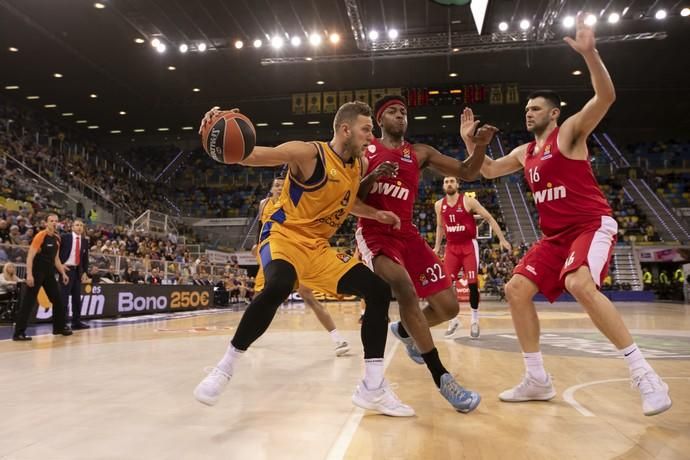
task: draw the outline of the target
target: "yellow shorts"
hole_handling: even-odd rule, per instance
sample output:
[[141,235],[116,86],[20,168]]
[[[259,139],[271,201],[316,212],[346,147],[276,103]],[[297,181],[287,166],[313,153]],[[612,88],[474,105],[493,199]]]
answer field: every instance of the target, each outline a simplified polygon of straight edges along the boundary
[[307,242],[298,237],[293,238],[281,233],[273,233],[262,243],[258,255],[260,267],[255,280],[255,290],[259,292],[264,286],[265,281],[262,269],[272,260],[284,260],[288,262],[294,267],[297,274],[297,282],[310,288],[327,294],[336,295],[338,284],[343,275],[360,262],[345,252],[340,252],[330,246],[326,240],[319,240],[311,242]]

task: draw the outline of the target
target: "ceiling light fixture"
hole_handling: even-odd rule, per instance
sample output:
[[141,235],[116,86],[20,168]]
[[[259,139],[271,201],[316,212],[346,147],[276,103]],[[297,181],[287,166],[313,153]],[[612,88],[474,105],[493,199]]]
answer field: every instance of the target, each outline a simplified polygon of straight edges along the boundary
[[77,120],[76,123],[79,124],[86,124],[87,122],[87,120]]
[[176,67],[171,65],[166,68],[170,71],[172,71],[176,70]]
[[97,9],[104,9],[105,7],[105,5],[103,3],[97,2],[92,5]]
[[618,23],[620,20],[620,14],[616,13],[618,12],[612,12],[608,17],[608,22],[612,24]]
[[182,130],[192,130],[195,128],[192,126],[186,126],[182,127]]
[[499,23],[498,27],[501,32],[504,32],[508,30],[508,23],[504,21]]
[[335,45],[336,44],[338,44],[340,40],[340,38],[339,34],[335,33],[331,33],[329,37],[330,42]]
[[371,41],[375,41],[379,38],[379,34],[377,30],[371,30],[368,35],[368,36]]
[[165,52],[167,48],[167,46],[163,43],[159,43],[156,47],[156,51],[161,54]]
[[45,104],[44,107],[47,108],[55,108],[58,106],[55,104]]
[[91,95],[90,93],[90,98],[94,99],[98,98],[98,95],[94,93],[92,93]]
[[293,36],[290,41],[293,47],[299,47],[301,44],[301,38],[298,36]]
[[119,111],[119,115],[125,115],[128,113],[125,111]]
[[58,79],[63,77],[63,75],[59,73],[55,73],[53,74],[54,78],[58,78]]
[[151,46],[154,48],[158,48],[158,47],[161,43],[160,39],[156,38],[155,38],[151,40]]
[[597,17],[593,14],[588,14],[585,19],[584,21],[587,26],[591,27],[595,25],[597,21]]
[[19,51],[18,48],[11,46],[7,49],[11,52],[15,52],[15,53]]
[[424,115],[420,116],[415,116],[414,119],[417,120],[426,120],[427,118],[427,116],[423,116]]
[[567,16],[563,19],[562,23],[563,27],[568,28],[570,28],[574,26],[575,22],[575,18],[572,16]]
[[239,40],[237,40],[234,44],[235,48],[238,49],[242,49],[244,45],[243,41]]
[[578,76],[582,74],[582,71],[578,70],[574,70],[571,75]]
[[90,129],[90,130],[94,129],[98,129],[100,127],[97,125],[90,125],[86,127],[88,128],[86,129]]
[[26,99],[29,100],[36,100],[40,98],[39,96],[27,96]]
[[561,107],[567,106],[567,102],[563,101],[561,101],[560,104]]
[[388,36],[390,40],[394,40],[398,38],[399,34],[398,30],[396,29],[390,29],[388,32]]
[[144,129],[138,128],[140,129],[134,129],[133,131],[136,133],[141,133],[145,132],[145,129]]
[[260,122],[255,124],[256,127],[266,127],[270,125],[268,123]]
[[181,53],[185,53],[187,52],[189,48],[187,44],[184,43],[179,46],[179,50]]
[[293,126],[294,124],[294,122],[287,121],[285,122],[281,122],[281,125],[286,126]]
[[135,37],[134,42],[138,44],[142,44],[145,43],[145,40],[141,38],[136,38]]
[[519,25],[521,30],[526,31],[530,26],[530,21],[526,19],[524,19],[520,21]]
[[284,43],[284,39],[282,37],[275,35],[271,40],[271,46],[275,49],[279,49],[283,47]]
[[667,17],[667,13],[666,10],[662,9],[659,9],[655,14],[655,18],[658,20],[662,20],[666,18]]
[[444,119],[451,119],[455,117],[455,115],[449,114],[447,115],[442,115],[441,118]]
[[690,8],[686,7],[681,10],[680,14],[682,17],[686,17],[690,16]]
[[191,91],[196,92],[200,92],[200,89],[198,88],[193,88],[193,90]]
[[74,113],[70,112],[67,112],[60,114],[65,117],[69,117],[74,115]]
[[312,46],[318,46],[322,43],[322,38],[320,34],[316,33],[312,33],[309,37],[309,41]]
[[111,130],[110,133],[113,134],[119,134],[123,131],[119,130]]
[[324,85],[325,83],[324,81],[320,80],[315,82],[317,83],[315,84],[320,85]]
[[197,45],[197,50],[200,52],[204,52],[207,50],[207,46],[206,43],[202,42]]
[[262,40],[258,39],[256,39],[255,41],[254,39],[253,46],[256,48],[261,48],[262,44]]
[[18,90],[20,87],[17,85],[8,85],[10,86],[5,86],[4,89],[9,90]]
[[453,78],[458,76],[458,74],[454,72],[453,72],[449,74],[450,75],[448,76]]
[[169,131],[169,128],[165,128],[166,127],[162,128],[158,128],[157,131],[161,132],[165,132]]
[[308,121],[307,124],[310,125],[319,125],[320,123],[320,121]]

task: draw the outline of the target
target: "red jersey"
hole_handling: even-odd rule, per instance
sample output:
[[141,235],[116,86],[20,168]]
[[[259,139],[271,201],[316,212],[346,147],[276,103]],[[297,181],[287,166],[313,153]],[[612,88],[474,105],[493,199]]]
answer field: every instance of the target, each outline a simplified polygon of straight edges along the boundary
[[[419,165],[412,145],[405,140],[399,149],[390,149],[382,144],[378,139],[374,139],[367,149],[366,155],[369,161],[368,169],[365,175],[373,171],[382,163],[386,161],[397,163],[399,167],[397,176],[388,178],[381,177],[376,181],[364,202],[377,209],[391,211],[398,215],[401,221],[401,229],[413,227],[412,221],[413,215],[413,206],[417,197],[419,182]],[[391,225],[385,225],[370,219],[360,218],[358,225],[363,228],[389,230]]]
[[452,206],[447,202],[447,196],[442,199],[441,206],[441,212],[442,220],[446,235],[447,244],[458,244],[470,241],[477,238],[477,229],[475,220],[473,214],[464,208],[464,193],[460,193],[456,204]]
[[552,236],[577,226],[599,220],[603,216],[612,216],[612,211],[599,187],[590,164],[589,155],[587,160],[575,160],[567,158],[560,152],[557,144],[558,126],[548,137],[541,152],[535,152],[536,142],[528,143],[524,167],[524,174],[532,192],[539,217],[539,225],[545,236]]

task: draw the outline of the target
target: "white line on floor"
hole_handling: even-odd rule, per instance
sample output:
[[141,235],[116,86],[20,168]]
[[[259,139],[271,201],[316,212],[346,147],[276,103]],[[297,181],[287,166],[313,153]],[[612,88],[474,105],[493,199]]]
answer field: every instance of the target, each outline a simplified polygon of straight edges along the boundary
[[[354,407],[351,412],[326,458],[328,460],[339,460],[343,459],[348,448],[357,430],[365,411],[362,408]],[[398,340],[389,336],[389,340],[395,340],[395,342],[388,352],[384,360],[384,373],[390,363],[400,343]]]
[[[589,417],[597,416],[577,402],[574,396],[575,392],[582,388],[594,385],[607,383],[620,382],[627,382],[631,380],[628,377],[623,379],[613,379],[592,381],[570,387],[564,391],[563,396],[564,401],[570,405],[584,416]],[[663,377],[664,380],[683,379],[690,380],[690,377]]]

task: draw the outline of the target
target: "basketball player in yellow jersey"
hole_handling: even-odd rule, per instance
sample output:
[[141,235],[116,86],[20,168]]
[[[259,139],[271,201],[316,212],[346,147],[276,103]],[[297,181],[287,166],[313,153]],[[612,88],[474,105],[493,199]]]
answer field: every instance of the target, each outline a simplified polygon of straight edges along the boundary
[[[279,306],[292,290],[296,281],[329,294],[357,295],[365,299],[366,307],[361,332],[364,351],[365,375],[352,397],[352,402],[357,406],[392,416],[413,416],[414,410],[400,401],[384,379],[383,359],[387,334],[387,315],[392,292],[386,283],[356,259],[336,252],[327,242],[350,213],[399,228],[400,220],[394,213],[374,209],[358,200],[357,193],[362,173],[367,169],[362,164],[363,153],[373,139],[373,125],[371,108],[362,102],[349,102],[340,107],[334,118],[334,137],[329,143],[292,141],[273,148],[257,146],[241,164],[248,166],[271,166],[288,165],[287,177],[281,194],[261,232],[258,252],[265,279],[265,286],[246,309],[224,356],[193,392],[197,400],[208,405],[215,404],[232,376],[240,359],[251,344],[263,334],[269,326]],[[202,128],[219,110],[215,108],[207,113],[202,123]]]
[[[335,352],[336,356],[343,356],[350,350],[348,342],[342,337],[337,329],[333,319],[326,308],[316,299],[312,290],[308,287],[298,283],[299,285],[297,291],[304,302],[313,312],[319,321],[329,334],[335,346]],[[259,238],[257,238],[257,244],[252,249],[253,255],[258,256],[258,242],[261,234],[260,230],[264,223],[268,221],[273,212],[273,208],[278,201],[283,188],[285,179],[282,177],[277,177],[273,181],[270,193],[271,195],[261,201],[258,212],[260,219]],[[255,290],[258,292],[262,290],[265,282],[263,274],[263,270],[259,269],[256,280]]]

